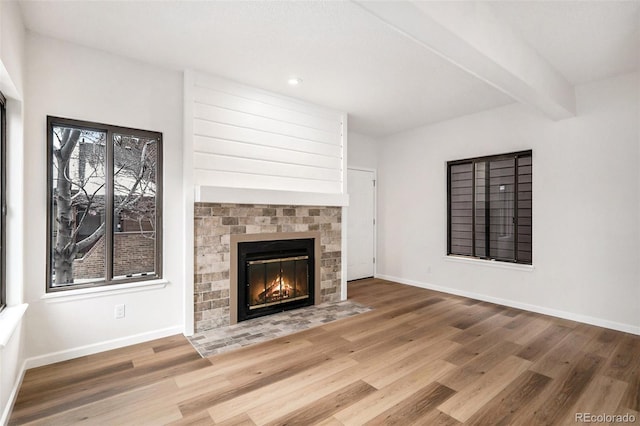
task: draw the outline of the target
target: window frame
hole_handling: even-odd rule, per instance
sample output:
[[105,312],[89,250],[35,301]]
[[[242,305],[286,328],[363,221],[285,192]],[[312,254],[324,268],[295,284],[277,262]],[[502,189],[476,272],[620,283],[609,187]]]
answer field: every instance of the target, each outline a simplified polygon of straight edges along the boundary
[[7,205],[6,187],[7,175],[7,166],[6,155],[7,151],[6,136],[6,98],[0,91],[0,183],[0,312],[6,307],[7,300],[6,261],[6,227]]
[[[159,132],[60,117],[47,116],[47,230],[46,289],[47,293],[108,286],[161,279],[163,275],[163,220],[163,134]],[[105,243],[105,263],[104,278],[88,283],[60,285],[56,286],[53,281],[52,230],[52,218],[54,202],[53,195],[53,129],[58,126],[103,132],[106,134],[105,163],[105,231],[104,235]],[[114,243],[113,184],[113,168],[114,158],[113,137],[115,133],[156,139],[158,144],[157,155],[155,209],[156,207],[155,274],[114,279],[113,274],[114,263],[113,258]]]
[[[527,157],[533,159],[533,150],[524,150],[509,153],[476,157],[459,160],[448,161],[446,165],[447,181],[447,256],[453,256],[457,257],[509,264],[528,265],[533,265],[533,241],[530,242],[531,250],[531,260],[518,260],[518,224],[519,220],[518,211],[518,158]],[[476,233],[475,220],[476,216],[475,183],[475,164],[496,161],[514,159],[515,163],[513,208],[514,216],[514,259],[493,258],[490,254],[490,246],[486,247],[487,256],[480,256],[476,255]],[[452,176],[451,170],[452,166],[461,165],[464,164],[472,164],[472,206],[471,210],[472,224],[472,255],[452,253],[452,196],[451,192]],[[489,217],[490,208],[488,206],[484,209],[486,213],[485,217]],[[533,235],[533,223],[531,223],[531,231]],[[533,211],[533,200],[531,200],[531,208]],[[489,228],[489,222],[487,222],[485,227]],[[530,165],[533,169],[533,160]]]

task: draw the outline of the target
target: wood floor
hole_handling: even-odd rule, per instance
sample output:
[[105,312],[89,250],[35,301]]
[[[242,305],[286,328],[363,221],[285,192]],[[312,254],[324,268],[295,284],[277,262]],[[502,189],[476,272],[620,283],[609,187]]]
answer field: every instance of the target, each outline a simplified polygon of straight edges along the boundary
[[9,424],[63,425],[74,424],[115,425],[216,425],[308,425],[415,424],[422,425],[575,424],[576,413],[635,416],[635,425],[640,423],[640,337],[482,302],[379,280],[366,280],[349,283],[349,298],[376,308],[370,312],[268,342],[202,360],[183,336],[176,336],[27,371]]

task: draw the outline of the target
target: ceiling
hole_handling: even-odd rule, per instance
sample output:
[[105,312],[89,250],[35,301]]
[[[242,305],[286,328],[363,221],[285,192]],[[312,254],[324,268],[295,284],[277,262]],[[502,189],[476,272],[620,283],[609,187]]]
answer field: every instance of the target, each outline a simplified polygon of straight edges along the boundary
[[[32,32],[178,70],[192,69],[211,73],[268,90],[347,112],[350,130],[374,136],[381,136],[515,102],[513,98],[433,52],[375,17],[357,3],[345,1],[52,1],[19,0],[26,27]],[[640,1],[615,2],[567,1],[504,1],[488,3],[494,15],[530,46],[572,85],[613,76],[638,69],[640,46]],[[300,86],[290,87],[287,78],[294,75],[304,79]],[[443,7],[459,7],[470,2],[442,3]]]

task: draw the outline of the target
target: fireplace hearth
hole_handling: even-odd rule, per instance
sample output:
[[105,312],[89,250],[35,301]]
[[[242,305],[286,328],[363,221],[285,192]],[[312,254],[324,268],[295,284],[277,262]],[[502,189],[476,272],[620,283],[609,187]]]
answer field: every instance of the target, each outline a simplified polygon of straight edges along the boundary
[[238,246],[237,266],[238,270],[238,288],[237,297],[238,301],[237,320],[241,321],[314,304],[314,267],[315,263],[314,254],[314,239],[287,239],[285,240],[240,242]]

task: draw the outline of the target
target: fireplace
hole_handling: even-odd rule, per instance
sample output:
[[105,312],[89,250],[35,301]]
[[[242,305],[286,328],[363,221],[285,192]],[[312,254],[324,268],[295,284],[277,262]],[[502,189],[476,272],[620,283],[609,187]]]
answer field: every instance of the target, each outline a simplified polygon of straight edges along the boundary
[[310,239],[314,241],[313,253],[308,263],[314,267],[308,271],[314,282],[309,291],[314,304],[337,301],[340,297],[341,281],[341,207],[240,204],[196,203],[194,207],[194,329],[198,332],[227,326],[238,322],[238,276],[239,270],[238,245],[247,242]]
[[314,304],[315,265],[314,238],[291,239],[264,241],[240,242],[237,249],[238,286],[237,295],[238,304],[237,320],[241,321]]

